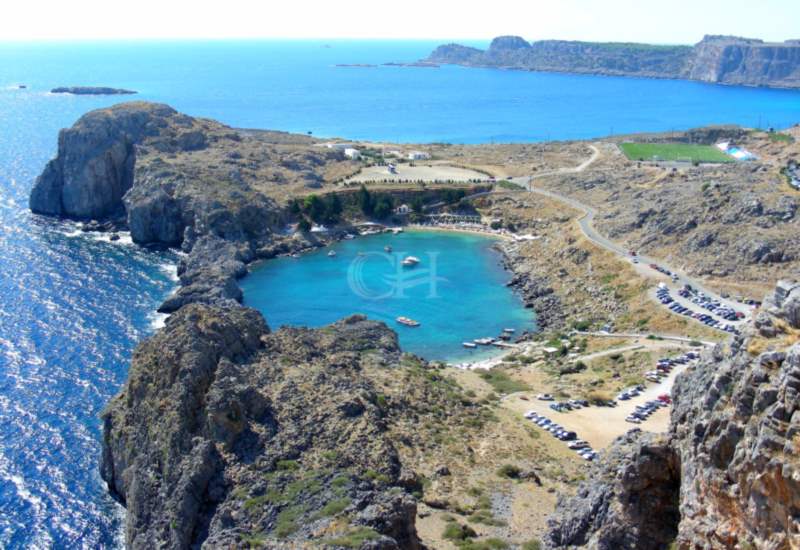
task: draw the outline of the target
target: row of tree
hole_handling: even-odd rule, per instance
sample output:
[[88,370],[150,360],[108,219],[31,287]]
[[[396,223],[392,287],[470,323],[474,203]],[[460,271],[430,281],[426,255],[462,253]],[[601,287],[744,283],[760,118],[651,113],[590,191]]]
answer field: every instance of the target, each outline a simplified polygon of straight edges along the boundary
[[[290,213],[300,217],[300,230],[309,231],[312,223],[333,225],[340,222],[344,208],[341,199],[336,192],[321,196],[314,194],[309,195],[302,199],[292,199],[289,204]],[[393,214],[395,204],[392,196],[385,193],[372,193],[363,184],[358,191],[356,198],[357,206],[366,217],[381,220],[385,220]],[[444,189],[442,193],[442,200],[446,203],[451,204],[457,202],[467,194],[464,189]],[[410,207],[413,213],[419,215],[423,213],[424,203],[422,197],[415,197],[411,202]]]

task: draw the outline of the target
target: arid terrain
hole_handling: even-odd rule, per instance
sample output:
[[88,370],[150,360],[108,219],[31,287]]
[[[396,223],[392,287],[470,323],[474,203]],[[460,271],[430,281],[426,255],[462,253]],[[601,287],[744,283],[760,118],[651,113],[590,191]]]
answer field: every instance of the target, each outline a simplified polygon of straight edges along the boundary
[[[30,196],[35,212],[82,219],[90,229],[128,230],[137,244],[181,247],[180,288],[160,308],[171,315],[165,327],[137,348],[127,385],[104,412],[103,475],[112,493],[128,507],[127,542],[132,547],[213,545],[288,548],[311,544],[337,548],[539,548],[542,542],[558,547],[601,540],[615,547],[618,524],[637,526],[636,534],[647,533],[647,523],[615,498],[613,464],[624,464],[643,487],[655,487],[649,502],[662,524],[629,547],[655,548],[677,539],[684,549],[699,541],[706,527],[693,515],[678,523],[674,509],[680,469],[699,472],[718,495],[722,484],[719,471],[729,461],[755,496],[762,490],[736,448],[746,425],[760,425],[772,413],[775,445],[789,441],[792,395],[778,402],[773,386],[793,389],[798,325],[796,287],[778,280],[798,278],[797,192],[782,172],[800,153],[798,128],[778,134],[732,127],[584,142],[466,146],[441,144],[412,146],[431,157],[414,163],[436,174],[481,174],[481,183],[436,181],[348,183],[347,177],[384,171],[382,151],[401,147],[393,144],[352,144],[370,153],[352,161],[339,150],[305,136],[235,129],[180,114],[166,106],[134,103],[90,113],[61,135],[58,156],[48,165]],[[320,329],[269,329],[260,313],[243,306],[238,280],[254,260],[301,252],[376,227],[437,223],[442,213],[471,222],[446,228],[494,233],[514,288],[538,317],[540,332],[516,336],[514,345],[492,361],[456,366],[430,362],[402,353],[391,329],[357,316]],[[618,150],[618,141],[708,143],[729,139],[758,156],[757,160],[713,165],[630,161]],[[688,282],[741,313],[728,332],[670,310],[657,292],[673,292]],[[790,548],[778,532],[797,497],[796,483],[777,474],[774,483],[786,494],[773,517],[734,522],[718,540],[774,541],[773,548]],[[719,399],[702,411],[720,426],[731,398],[739,409],[727,433],[708,432],[713,465],[687,434],[686,410],[703,406],[703,386]],[[551,418],[601,453],[585,459],[523,415],[531,411]],[[743,365],[763,396],[748,410],[744,394],[727,394],[730,384],[746,385],[738,370],[715,378],[715,364]],[[669,393],[676,399],[676,410],[661,408],[635,426],[627,418],[637,405]],[[696,352],[699,356],[654,380],[657,360]],[[615,513],[587,521],[586,500],[595,498]],[[735,495],[715,498],[717,512],[735,500],[737,519],[750,513]],[[760,439],[755,442],[764,461],[780,461],[776,450]],[[655,449],[660,478],[646,468],[649,449]],[[558,412],[549,405],[570,400],[590,403]],[[769,295],[766,312],[742,301]],[[640,385],[642,393],[617,401],[619,392]],[[601,474],[597,489],[577,489]],[[696,514],[698,488],[694,499],[681,504]]]

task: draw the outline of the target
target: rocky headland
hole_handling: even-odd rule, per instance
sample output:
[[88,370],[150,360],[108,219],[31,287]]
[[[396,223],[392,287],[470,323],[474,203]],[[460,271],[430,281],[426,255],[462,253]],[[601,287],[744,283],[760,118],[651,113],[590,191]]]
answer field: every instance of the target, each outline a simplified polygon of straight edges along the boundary
[[74,86],[70,87],[57,87],[52,89],[50,93],[59,94],[86,95],[132,95],[138,93],[135,91],[126,89],[107,87],[83,86]]
[[518,36],[502,36],[494,39],[486,51],[457,44],[447,44],[436,48],[425,61],[433,63],[536,71],[685,79],[722,84],[787,88],[800,88],[800,42],[792,40],[781,43],[770,43],[759,40],[727,36],[707,36],[695,46],[675,46],[628,43],[603,43],[551,40],[528,42]]

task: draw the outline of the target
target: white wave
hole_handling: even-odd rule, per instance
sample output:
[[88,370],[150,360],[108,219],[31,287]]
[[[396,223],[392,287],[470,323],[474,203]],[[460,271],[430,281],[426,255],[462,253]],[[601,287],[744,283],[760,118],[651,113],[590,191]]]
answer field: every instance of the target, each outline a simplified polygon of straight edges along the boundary
[[164,327],[166,320],[169,316],[168,314],[162,313],[156,311],[149,315],[150,319],[150,327],[152,333]]
[[178,265],[175,263],[164,263],[159,265],[160,271],[169,277],[170,281],[177,283],[179,282],[178,271]]

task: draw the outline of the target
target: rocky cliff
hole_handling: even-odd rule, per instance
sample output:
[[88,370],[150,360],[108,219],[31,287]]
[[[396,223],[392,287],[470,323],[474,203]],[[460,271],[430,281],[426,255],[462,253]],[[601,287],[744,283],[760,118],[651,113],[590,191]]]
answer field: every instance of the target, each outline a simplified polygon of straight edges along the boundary
[[180,247],[189,253],[178,268],[182,287],[159,309],[169,313],[190,302],[219,303],[241,300],[241,292],[234,280],[246,273],[245,264],[258,257],[273,255],[277,245],[302,247],[312,244],[303,239],[291,239],[282,235],[288,216],[285,205],[289,195],[321,187],[323,183],[353,172],[357,167],[338,152],[315,146],[310,138],[277,132],[237,130],[213,121],[189,117],[165,105],[133,101],[90,112],[59,134],[57,154],[37,179],[30,195],[30,208],[35,213],[84,220],[110,220],[130,230],[133,241],[145,245]]
[[413,473],[404,469],[389,430],[393,418],[375,381],[383,370],[391,377],[403,370],[396,335],[383,325],[355,316],[321,330],[285,329],[271,333],[259,313],[242,307],[224,308],[192,304],[169,318],[166,327],[136,349],[126,385],[104,412],[104,447],[102,473],[113,493],[127,507],[127,545],[132,548],[244,547],[263,544],[273,548],[313,544],[324,547],[419,548],[414,526],[416,502],[409,492],[417,487]]
[[700,364],[679,377],[673,392],[674,403],[668,435],[657,437],[636,430],[618,439],[574,497],[562,499],[550,523],[549,546],[556,548],[566,547],[659,549],[674,542],[676,548],[728,549],[735,548],[791,549],[800,546],[800,371],[800,284],[780,282],[750,327],[724,347],[720,345],[704,355]]
[[443,45],[434,50],[426,61],[434,63],[447,63],[471,66],[508,68],[526,70],[662,78],[680,78],[725,84],[793,88],[800,87],[800,45],[796,40],[779,43],[767,43],[757,40],[720,36],[708,36],[695,46],[667,46],[625,43],[604,43],[550,40],[529,43],[520,37],[505,36],[494,39],[486,51],[454,44]]

